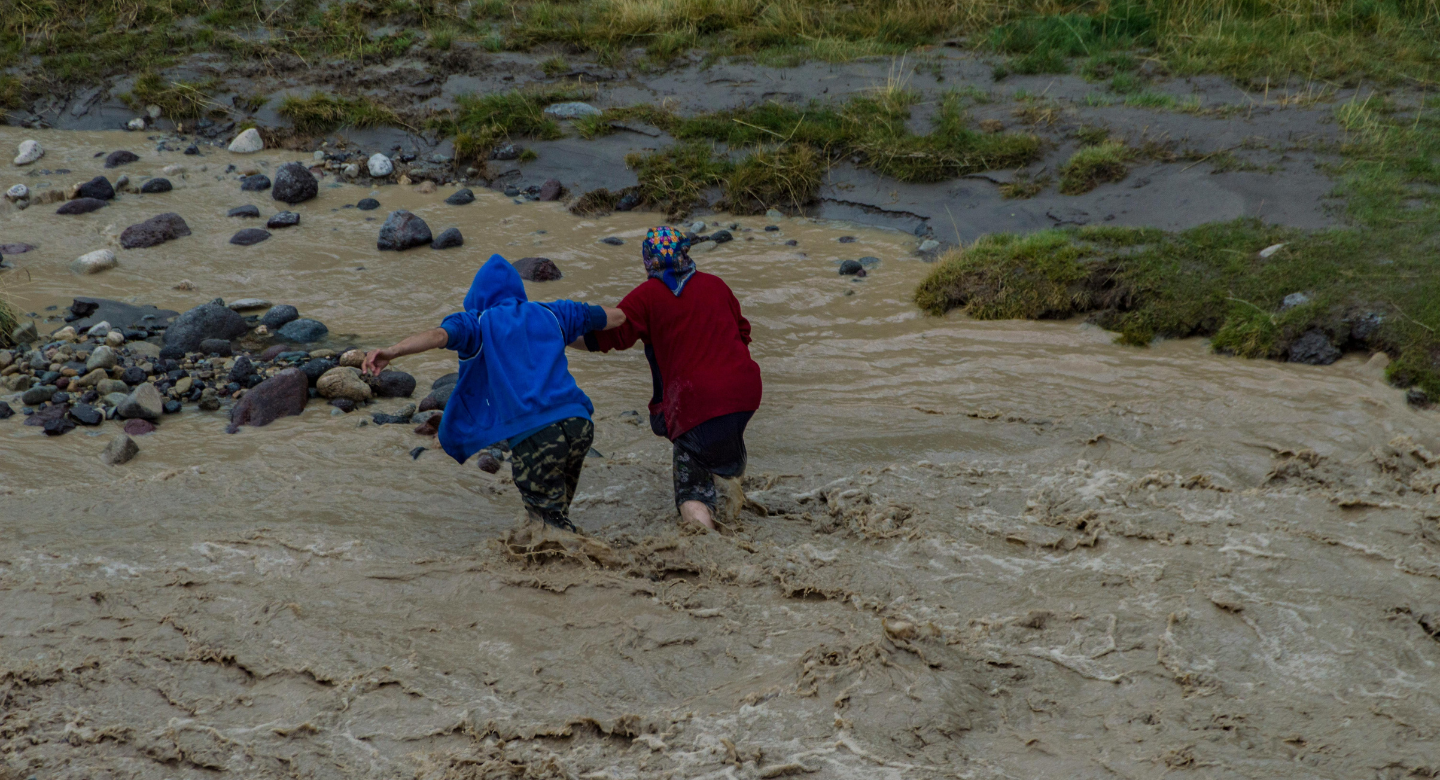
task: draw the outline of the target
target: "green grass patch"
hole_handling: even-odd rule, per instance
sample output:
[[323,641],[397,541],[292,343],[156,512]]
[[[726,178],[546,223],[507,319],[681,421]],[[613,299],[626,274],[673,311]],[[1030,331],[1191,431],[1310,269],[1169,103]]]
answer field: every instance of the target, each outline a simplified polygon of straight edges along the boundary
[[[933,314],[958,309],[976,318],[1059,317],[1087,314],[1124,344],[1145,345],[1158,337],[1208,336],[1215,350],[1245,357],[1287,359],[1296,340],[1318,333],[1338,349],[1383,350],[1393,358],[1387,374],[1396,386],[1421,386],[1430,398],[1440,398],[1440,157],[1440,99],[1402,108],[1373,97],[1339,106],[1336,118],[1345,129],[1344,162],[1335,168],[1351,226],[1310,232],[1271,226],[1247,218],[1175,233],[1104,226],[1045,232],[1028,236],[991,236],[946,256],[916,290],[916,303]],[[1304,292],[1300,305],[1284,306],[1287,295]],[[1262,259],[1259,251],[1276,244],[1284,247]]]
[[391,109],[366,96],[342,97],[317,92],[303,98],[294,96],[286,97],[277,111],[291,121],[296,131],[303,134],[312,135],[327,133],[342,127],[361,128],[403,124],[400,117]]
[[726,178],[725,195],[727,209],[738,214],[761,214],[772,208],[794,214],[816,199],[827,160],[813,147],[801,144],[784,146],[768,150],[757,150],[736,165]]
[[140,76],[131,92],[121,97],[125,103],[138,112],[151,105],[156,105],[162,110],[162,116],[172,119],[193,119],[224,108],[209,98],[219,86],[218,80],[213,79],[202,82],[177,82],[164,80],[158,73],[150,72]]
[[642,204],[662,209],[671,217],[683,217],[700,202],[706,189],[724,184],[734,165],[723,157],[717,155],[712,147],[706,143],[693,142],[679,144],[651,154],[633,153],[626,156],[626,163],[637,173],[638,189]]
[[1129,107],[1155,109],[1172,109],[1178,106],[1178,100],[1170,94],[1146,90],[1127,95],[1123,104]]
[[1103,183],[1121,181],[1128,173],[1128,164],[1134,152],[1121,141],[1107,141],[1099,145],[1085,147],[1075,153],[1060,169],[1060,193],[1070,195],[1084,194]]

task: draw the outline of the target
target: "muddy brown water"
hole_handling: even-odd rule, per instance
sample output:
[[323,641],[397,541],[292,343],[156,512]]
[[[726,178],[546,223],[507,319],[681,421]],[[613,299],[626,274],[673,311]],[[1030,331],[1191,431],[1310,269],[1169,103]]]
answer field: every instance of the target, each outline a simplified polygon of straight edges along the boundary
[[[370,427],[315,403],[301,416],[226,436],[223,413],[168,417],[130,465],[108,469],[96,457],[116,425],[50,440],[10,419],[0,429],[0,776],[51,778],[352,777],[492,778],[1029,777],[1431,777],[1440,772],[1440,501],[1440,425],[1382,382],[1383,357],[1352,356],[1327,369],[1223,358],[1191,340],[1132,350],[1082,322],[986,323],[918,315],[907,295],[928,267],[913,257],[913,237],[840,225],[742,217],[736,241],[694,256],[732,285],[752,323],[767,396],[750,432],[749,505],[729,534],[692,535],[674,522],[667,446],[621,413],[642,408],[650,389],[642,355],[571,355],[572,369],[597,406],[597,444],[573,512],[587,539],[552,538],[518,526],[519,501],[507,477],[452,463],[406,426]],[[378,189],[379,212],[343,208],[372,192],[322,183],[320,198],[297,207],[303,222],[250,249],[226,243],[246,222],[223,214],[244,202],[279,211],[267,194],[242,193],[226,164],[275,166],[295,155],[158,155],[138,135],[2,130],[0,149],[34,136],[47,146],[43,177],[7,166],[11,181],[66,187],[101,172],[94,152],[129,147],[143,160],[107,174],[157,175],[166,163],[187,166],[168,195],[126,195],[91,216],[57,217],[54,205],[0,210],[0,241],[36,244],[1,277],[24,312],[93,294],[181,310],[213,298],[266,297],[328,323],[337,344],[383,345],[454,311],[476,267],[491,253],[554,258],[566,278],[529,288],[533,297],[613,302],[641,280],[636,241],[656,215],[576,219],[557,204],[520,203],[488,191],[463,208],[398,185]],[[375,231],[392,208],[411,208],[438,230],[458,225],[468,241],[461,250],[376,253]],[[195,235],[148,250],[118,250],[117,230],[166,210],[182,213]],[[120,267],[84,278],[66,270],[78,254],[114,246]],[[398,361],[425,384],[455,367],[439,352]],[[836,275],[837,260],[870,255],[882,260],[860,283]]]

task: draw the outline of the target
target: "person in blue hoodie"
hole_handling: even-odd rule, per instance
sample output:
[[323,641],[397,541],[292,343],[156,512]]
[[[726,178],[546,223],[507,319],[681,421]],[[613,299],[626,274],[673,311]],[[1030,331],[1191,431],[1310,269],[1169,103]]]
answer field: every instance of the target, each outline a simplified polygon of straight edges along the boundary
[[509,444],[515,483],[531,517],[564,530],[577,531],[568,516],[582,467],[593,440],[593,405],[569,372],[565,348],[573,343],[582,349],[586,333],[620,327],[626,320],[622,310],[562,300],[545,303],[529,302],[520,275],[506,259],[496,253],[479,269],[464,300],[464,310],[447,316],[439,327],[410,336],[391,347],[371,351],[364,360],[364,371],[377,374],[396,358],[438,348],[454,349],[459,355],[459,378],[444,410],[438,433],[443,450],[461,464],[477,452],[505,440]]

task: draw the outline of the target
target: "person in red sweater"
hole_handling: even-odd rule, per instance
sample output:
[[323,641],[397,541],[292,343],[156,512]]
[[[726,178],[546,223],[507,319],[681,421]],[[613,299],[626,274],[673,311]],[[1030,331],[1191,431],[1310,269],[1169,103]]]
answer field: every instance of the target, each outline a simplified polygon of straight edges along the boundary
[[585,334],[585,346],[591,351],[625,350],[641,341],[652,372],[653,394],[649,407],[652,431],[672,441],[675,501],[682,518],[713,530],[718,501],[715,477],[738,478],[744,474],[747,456],[743,435],[749,421],[760,404],[762,392],[760,369],[750,355],[751,330],[732,291],[719,277],[697,271],[688,254],[690,240],[674,228],[663,226],[649,230],[641,250],[648,279],[625,296],[618,306],[626,315],[625,325],[612,330]]

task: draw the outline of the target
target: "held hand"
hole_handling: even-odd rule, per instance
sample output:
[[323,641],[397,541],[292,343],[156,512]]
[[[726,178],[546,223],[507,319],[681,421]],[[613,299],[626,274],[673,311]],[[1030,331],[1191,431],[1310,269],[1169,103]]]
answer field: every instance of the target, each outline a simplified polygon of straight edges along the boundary
[[363,370],[365,374],[377,375],[386,368],[391,360],[394,356],[391,348],[381,348],[369,352],[366,356],[363,365]]

